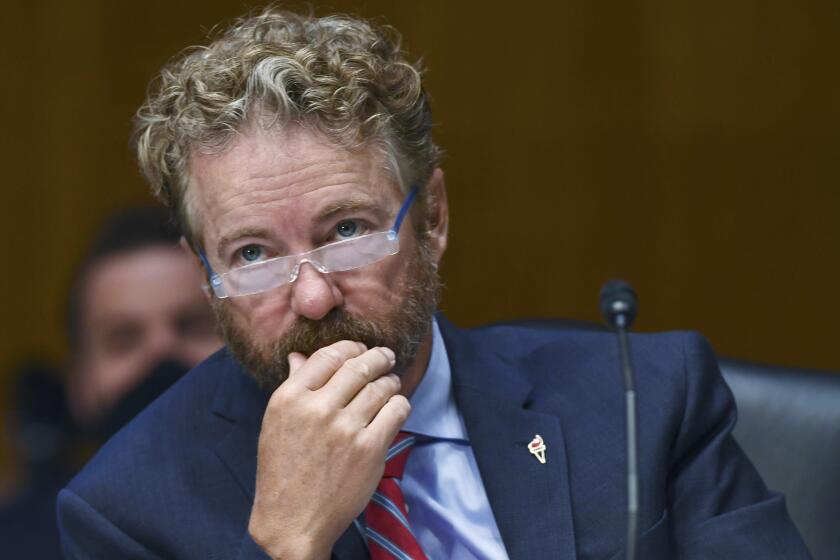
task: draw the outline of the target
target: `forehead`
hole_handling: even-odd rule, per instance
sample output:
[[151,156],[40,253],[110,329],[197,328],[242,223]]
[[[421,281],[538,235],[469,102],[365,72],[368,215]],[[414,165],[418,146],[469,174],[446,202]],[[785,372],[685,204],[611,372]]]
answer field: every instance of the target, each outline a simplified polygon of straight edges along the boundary
[[399,190],[380,153],[373,149],[349,150],[334,146],[322,137],[302,129],[280,131],[252,125],[238,135],[223,151],[216,153],[195,152],[190,156],[189,175],[189,193],[205,243],[211,242],[233,229],[264,226],[267,219],[281,227],[306,226],[306,221],[327,206],[347,201],[385,204],[400,198]]
[[201,290],[201,276],[189,257],[178,247],[153,246],[111,255],[97,262],[86,275],[83,292],[83,315],[91,326],[118,319],[148,320],[172,314],[191,302],[202,301],[204,296]]

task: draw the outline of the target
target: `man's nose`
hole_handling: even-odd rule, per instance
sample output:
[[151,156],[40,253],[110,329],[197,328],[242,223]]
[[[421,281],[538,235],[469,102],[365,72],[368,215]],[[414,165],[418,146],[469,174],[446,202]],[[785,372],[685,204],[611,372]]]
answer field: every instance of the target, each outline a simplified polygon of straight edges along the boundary
[[340,306],[343,302],[341,293],[332,281],[331,277],[327,274],[320,273],[310,262],[301,263],[298,277],[291,285],[291,309],[297,315],[314,320],[319,320],[325,316],[334,308]]

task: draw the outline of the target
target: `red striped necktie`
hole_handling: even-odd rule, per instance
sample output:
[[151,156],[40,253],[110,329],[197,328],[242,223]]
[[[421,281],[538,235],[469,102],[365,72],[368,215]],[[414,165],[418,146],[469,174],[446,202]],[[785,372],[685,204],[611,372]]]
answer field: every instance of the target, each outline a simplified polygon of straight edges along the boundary
[[427,558],[412,532],[407,519],[408,514],[400,484],[411,448],[415,442],[415,436],[406,432],[400,432],[394,440],[387,454],[384,474],[365,511],[366,535],[372,560],[426,560]]

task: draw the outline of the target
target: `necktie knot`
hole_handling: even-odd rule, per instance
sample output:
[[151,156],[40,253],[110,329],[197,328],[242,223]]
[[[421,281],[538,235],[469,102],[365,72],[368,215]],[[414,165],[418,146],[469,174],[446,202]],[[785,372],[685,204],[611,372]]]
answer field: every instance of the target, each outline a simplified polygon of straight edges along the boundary
[[415,443],[416,439],[413,434],[406,432],[399,432],[390,446],[386,456],[385,470],[382,478],[392,478],[401,479],[412,447]]

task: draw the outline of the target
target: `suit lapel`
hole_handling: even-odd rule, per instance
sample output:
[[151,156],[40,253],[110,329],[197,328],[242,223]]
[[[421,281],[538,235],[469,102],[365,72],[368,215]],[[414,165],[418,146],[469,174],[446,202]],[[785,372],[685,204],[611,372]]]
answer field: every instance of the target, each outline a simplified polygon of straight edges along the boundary
[[229,426],[215,447],[216,454],[231,474],[250,501],[254,499],[256,469],[257,447],[262,416],[266,408],[268,396],[240,369],[236,361],[229,354],[229,359],[224,362],[225,368],[216,392],[212,407],[213,414],[225,421]]
[[[216,393],[212,409],[214,414],[228,422],[231,426],[220,439],[215,449],[216,454],[231,474],[248,499],[252,504],[254,498],[258,441],[262,419],[268,400],[268,395],[259,389],[251,379],[241,371],[232,357],[228,362],[231,366],[224,372]],[[363,538],[352,523],[336,542],[333,548],[333,556],[339,560],[359,560],[369,558]]]
[[[565,448],[562,427],[557,418],[528,409],[528,397],[532,389],[510,357],[497,355],[492,341],[474,341],[439,316],[438,320],[443,334],[451,366],[455,396],[460,411],[463,416],[485,489],[506,549],[511,559],[554,558],[569,560],[576,558],[574,532]],[[537,433],[542,437],[546,446],[546,463],[542,465],[526,446]]]

